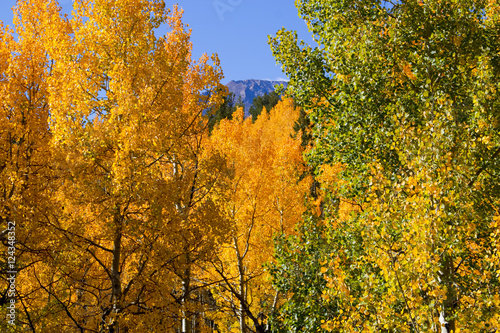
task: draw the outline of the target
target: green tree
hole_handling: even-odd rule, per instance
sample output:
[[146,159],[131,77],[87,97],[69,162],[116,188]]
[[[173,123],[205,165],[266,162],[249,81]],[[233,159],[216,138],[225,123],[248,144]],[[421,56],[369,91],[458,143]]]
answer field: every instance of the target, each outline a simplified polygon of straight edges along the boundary
[[[269,39],[273,52],[290,79],[287,92],[300,106],[309,111],[314,145],[307,158],[320,176],[329,176],[326,166],[343,165],[338,181],[331,186],[325,186],[325,216],[332,230],[328,233],[331,258],[324,266],[324,299],[343,310],[321,327],[328,331],[381,332],[487,332],[499,329],[500,297],[498,228],[500,195],[500,121],[498,89],[500,63],[498,59],[499,6],[497,1],[468,0],[464,1],[439,0],[392,2],[372,0],[298,0],[296,4],[319,46],[312,47],[298,41],[295,33],[283,29]],[[334,208],[340,200],[358,208],[351,214],[339,216]]]
[[322,292],[326,287],[326,282],[321,273],[321,263],[327,259],[327,246],[326,228],[312,212],[306,212],[307,216],[302,224],[297,227],[298,234],[290,236],[282,235],[276,238],[276,253],[277,261],[269,265],[269,269],[278,292],[285,295],[291,295],[287,300],[272,317],[273,326],[272,331],[284,332],[319,331],[322,325],[328,317],[332,317],[335,309],[322,298]]
[[312,140],[311,129],[311,122],[309,118],[307,116],[307,112],[300,108],[300,112],[299,117],[295,123],[293,128],[295,133],[294,132],[294,136],[300,134],[301,138],[302,145],[303,147],[307,147],[311,144]]
[[249,110],[249,112],[252,118],[254,122],[262,112],[264,108],[268,111],[272,109],[280,100],[280,96],[277,92],[273,91],[260,96],[256,96],[253,100],[252,104]]
[[208,124],[210,133],[214,127],[214,126],[218,124],[223,119],[227,119],[231,120],[234,112],[236,111],[238,107],[243,107],[244,105],[240,95],[237,100],[233,92],[229,92],[227,95],[223,97],[223,102],[216,111],[210,114]]

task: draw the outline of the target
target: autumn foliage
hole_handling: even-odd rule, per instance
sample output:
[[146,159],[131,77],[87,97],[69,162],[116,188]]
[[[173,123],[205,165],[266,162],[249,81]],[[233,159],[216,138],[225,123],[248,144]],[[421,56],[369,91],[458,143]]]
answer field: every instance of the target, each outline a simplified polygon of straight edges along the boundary
[[[282,241],[276,277],[283,290],[296,290],[281,312],[277,327],[283,331],[379,332],[497,332],[500,327],[500,268],[498,259],[500,154],[498,84],[499,80],[498,1],[460,1],[438,0],[410,1],[379,1],[301,0],[296,2],[299,14],[307,23],[319,46],[310,47],[299,41],[293,31],[281,30],[269,40],[275,56],[290,78],[288,92],[302,108],[309,110],[313,141],[308,160],[318,175],[327,195],[324,207],[325,219],[332,227],[323,229],[321,235],[312,234],[313,226],[306,224],[300,237]],[[279,274],[294,277],[314,273],[324,276],[305,290],[298,290],[279,279]],[[293,250],[311,248],[315,244],[318,256],[294,255]],[[346,202],[357,208],[348,215],[341,210]],[[301,268],[298,260],[305,257],[315,264]],[[304,304],[312,304],[305,313],[304,306],[295,301],[300,295]]]
[[276,308],[279,301],[284,298],[272,287],[270,279],[262,264],[273,260],[273,237],[280,235],[293,233],[305,210],[305,194],[309,190],[310,178],[300,179],[306,170],[303,160],[300,140],[292,138],[293,126],[300,110],[295,108],[291,99],[285,99],[277,104],[269,113],[264,110],[254,123],[251,118],[244,119],[243,109],[238,109],[232,120],[223,120],[214,130],[210,139],[211,146],[227,158],[228,166],[232,172],[227,186],[224,208],[232,224],[228,240],[212,264],[213,278],[221,280],[213,290],[218,304],[217,316],[233,331],[248,332],[265,332],[268,322],[267,316]]
[[359,0],[296,0],[297,7],[319,46],[306,46],[293,31],[281,30],[269,40],[273,54],[290,79],[284,97],[271,109],[247,119],[222,84],[223,74],[216,54],[192,58],[191,32],[182,21],[182,10],[177,6],[168,9],[163,0],[75,0],[71,16],[64,16],[55,0],[18,0],[14,9],[14,27],[0,26],[0,239],[7,255],[0,256],[0,332],[132,333],[153,332],[197,333],[226,332],[254,333],[285,332],[438,332],[444,333],[500,331],[500,115],[499,5],[497,0],[419,0],[399,1]]
[[[220,82],[223,76],[217,56],[204,55],[196,61],[191,58],[190,32],[182,22],[182,10],[175,6],[169,10],[161,0],[75,1],[72,17],[62,16],[56,2],[47,0],[19,0],[15,8],[14,30],[0,26],[0,222],[5,229],[10,221],[16,224],[16,326],[0,321],[1,332],[172,332],[231,331],[239,321],[245,333],[267,324],[264,314],[276,306],[280,297],[274,290],[262,264],[273,259],[273,236],[291,232],[304,210],[304,196],[308,189],[308,179],[298,180],[305,169],[300,143],[290,136],[298,112],[291,100],[285,100],[268,113],[264,112],[254,124],[240,112],[232,121],[224,120],[209,133],[207,110],[215,110],[222,103],[226,89]],[[8,312],[8,261],[1,257],[2,319]],[[5,230],[0,236],[5,245],[12,236]],[[162,30],[168,32],[160,38],[156,35]]]

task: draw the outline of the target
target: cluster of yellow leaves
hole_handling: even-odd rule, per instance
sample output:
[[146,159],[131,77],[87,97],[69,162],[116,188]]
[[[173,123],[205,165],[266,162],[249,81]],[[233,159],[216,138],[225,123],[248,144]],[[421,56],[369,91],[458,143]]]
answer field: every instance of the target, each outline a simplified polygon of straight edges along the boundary
[[[232,120],[223,120],[209,136],[205,111],[221,105],[224,88],[220,83],[222,74],[217,56],[202,56],[197,62],[191,59],[190,33],[182,22],[182,11],[175,7],[169,11],[162,0],[76,0],[71,18],[61,16],[57,2],[48,0],[19,0],[15,8],[16,41],[8,29],[0,26],[0,223],[15,221],[18,225],[18,300],[24,311],[18,311],[17,326],[27,330],[47,332],[120,332],[171,331],[175,329],[209,331],[207,314],[222,328],[235,331],[238,320],[243,329],[265,325],[265,317],[280,301],[281,297],[272,287],[262,263],[273,260],[273,237],[280,234],[291,234],[305,209],[304,196],[309,187],[300,141],[290,136],[299,113],[291,100],[284,100],[253,123],[239,109]],[[168,25],[168,34],[158,39],[153,32],[163,24]]]
[[[18,308],[18,325],[38,331],[143,331],[151,329],[165,331],[189,316],[197,264],[207,260],[216,245],[227,236],[228,222],[216,198],[222,189],[219,179],[226,170],[222,157],[202,148],[209,133],[203,111],[221,104],[222,94],[212,92],[224,90],[220,82],[222,75],[217,57],[202,56],[197,62],[191,59],[190,33],[181,22],[182,11],[175,7],[170,11],[161,0],[94,1],[84,0],[75,1],[72,19],[62,17],[56,2],[47,0],[29,0],[17,2],[14,19],[18,41],[2,26],[0,30],[1,89],[0,130],[0,209],[2,225],[14,220],[18,225],[18,295],[18,304],[23,303],[24,313]],[[158,39],[153,32],[162,24],[168,24],[168,34]]]
[[[437,330],[440,326],[438,315],[442,308],[460,309],[461,315],[454,318],[455,332],[486,331],[499,325],[500,317],[494,311],[484,316],[484,309],[497,309],[500,305],[496,286],[490,283],[497,280],[500,275],[497,237],[499,232],[498,211],[494,217],[481,216],[468,198],[483,190],[480,179],[468,178],[477,172],[474,167],[468,169],[463,157],[447,149],[447,107],[445,103],[441,114],[428,114],[429,122],[420,127],[418,136],[412,125],[398,129],[398,136],[401,141],[394,146],[401,160],[406,162],[407,171],[394,179],[389,178],[378,161],[370,164],[370,185],[363,204],[362,218],[351,212],[351,221],[360,220],[359,231],[365,254],[357,259],[355,264],[340,253],[333,253],[331,261],[325,262],[321,270],[327,283],[322,296],[325,301],[335,300],[340,309],[334,320],[325,321],[323,328],[328,331],[346,330],[350,327],[363,327],[362,331],[392,329],[401,332],[410,332],[416,327]],[[346,282],[353,278],[344,267],[377,267],[376,272],[367,273],[362,278],[362,295],[353,296],[350,289],[357,287]],[[326,189],[336,181],[337,167],[322,166],[323,174],[318,178]],[[489,138],[493,124],[483,123],[478,125],[481,129],[477,132]],[[497,149],[482,137],[474,140],[491,150]],[[488,198],[485,203],[497,208],[498,202]],[[345,220],[350,216],[340,213],[338,220]],[[485,240],[481,232],[492,232]],[[457,188],[457,181],[466,184]],[[416,147],[404,150],[396,147]],[[326,191],[335,191],[335,185]],[[382,293],[383,298],[373,297]]]
[[[37,16],[30,16],[31,24],[22,25],[20,15],[14,15],[14,21],[18,28],[16,32],[20,35],[16,40],[13,36],[13,31],[0,23],[0,222],[2,229],[0,239],[4,245],[15,246],[16,250],[14,255],[15,261],[14,267],[8,265],[7,251],[2,251],[1,263],[2,273],[1,289],[6,291],[9,285],[6,281],[7,276],[6,271],[17,271],[16,282],[16,310],[19,316],[23,307],[33,306],[42,309],[48,305],[44,292],[40,288],[34,276],[41,278],[48,270],[46,265],[39,263],[50,261],[50,235],[45,216],[53,208],[49,199],[54,188],[52,180],[54,176],[50,163],[52,155],[48,147],[51,137],[48,124],[49,111],[47,97],[47,78],[50,72],[45,56],[44,48],[41,42],[41,33],[35,28],[39,21]],[[14,328],[7,325],[4,305],[1,312],[2,319],[0,326],[1,332],[8,332]],[[7,233],[8,222],[16,223],[13,237]],[[33,313],[33,317],[43,322],[39,315]],[[4,292],[6,302],[11,301]]]
[[[223,155],[232,171],[225,195],[225,210],[232,222],[230,241],[223,249],[213,266],[213,274],[223,281],[215,288],[218,302],[227,312],[218,314],[225,323],[225,330],[230,331],[239,328],[238,319],[254,329],[259,324],[263,324],[262,318],[258,318],[259,313],[266,314],[275,306],[279,296],[273,289],[262,264],[273,260],[273,237],[282,234],[291,234],[305,209],[304,197],[311,185],[308,177],[298,181],[305,170],[300,139],[292,139],[293,125],[299,114],[299,110],[293,107],[293,100],[285,99],[277,104],[269,113],[264,109],[261,115],[253,123],[251,118],[244,119],[243,109],[238,109],[231,120],[223,120],[215,127],[210,139],[211,146]],[[233,308],[239,308],[240,314],[233,319]]]

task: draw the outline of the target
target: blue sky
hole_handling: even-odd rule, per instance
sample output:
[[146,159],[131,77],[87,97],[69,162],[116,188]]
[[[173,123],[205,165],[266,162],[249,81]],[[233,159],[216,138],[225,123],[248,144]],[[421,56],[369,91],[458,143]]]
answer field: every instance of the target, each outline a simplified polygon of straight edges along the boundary
[[[177,3],[184,9],[184,16],[183,21],[188,24],[192,30],[193,56],[197,58],[204,53],[218,53],[225,76],[223,83],[227,83],[231,80],[254,79],[268,79],[273,80],[286,78],[272,56],[271,50],[267,43],[268,35],[273,35],[284,26],[290,30],[296,30],[300,38],[311,44],[311,38],[304,21],[299,18],[293,0],[180,0],[176,2],[166,0],[167,7]],[[16,0],[0,0],[0,18],[7,26],[12,24],[12,8],[15,4]],[[71,13],[72,0],[60,0],[64,12]]]

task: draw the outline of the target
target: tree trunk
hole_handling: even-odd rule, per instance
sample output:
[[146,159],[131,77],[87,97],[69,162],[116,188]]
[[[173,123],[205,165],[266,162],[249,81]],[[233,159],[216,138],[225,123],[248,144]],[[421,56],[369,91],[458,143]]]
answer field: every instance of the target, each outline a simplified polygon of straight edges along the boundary
[[[113,307],[112,312],[116,314],[120,313],[122,309],[122,293],[120,273],[121,242],[122,235],[121,218],[117,212],[114,219],[115,221],[115,225],[117,225],[117,229],[114,240],[113,247],[113,256],[111,273],[112,281],[112,303]],[[120,331],[119,323],[113,320],[109,327],[109,332],[119,333]]]
[[456,306],[457,298],[456,290],[454,280],[454,271],[453,260],[451,256],[445,253],[443,258],[441,272],[442,283],[447,287],[446,297],[447,297],[443,304],[443,308],[440,314],[439,321],[441,325],[441,333],[454,333],[456,328],[455,325],[454,311]]
[[188,250],[186,248],[186,256],[185,254],[186,262],[186,267],[184,271],[182,282],[182,309],[181,332],[183,333],[192,333],[191,322],[191,316],[188,309],[188,305],[190,289],[190,259]]
[[[240,301],[240,306],[239,310],[240,314],[240,329],[241,333],[246,333],[246,321],[245,310],[246,312],[244,301]],[[246,293],[245,286],[244,275],[240,274],[240,279],[239,284],[240,294],[243,300],[246,300]]]
[[246,303],[245,305],[246,299],[246,294],[245,268],[243,264],[243,259],[241,256],[238,246],[237,239],[233,237],[234,248],[235,248],[237,259],[239,278],[239,292],[241,297],[239,307],[239,313],[240,333],[246,333]]

